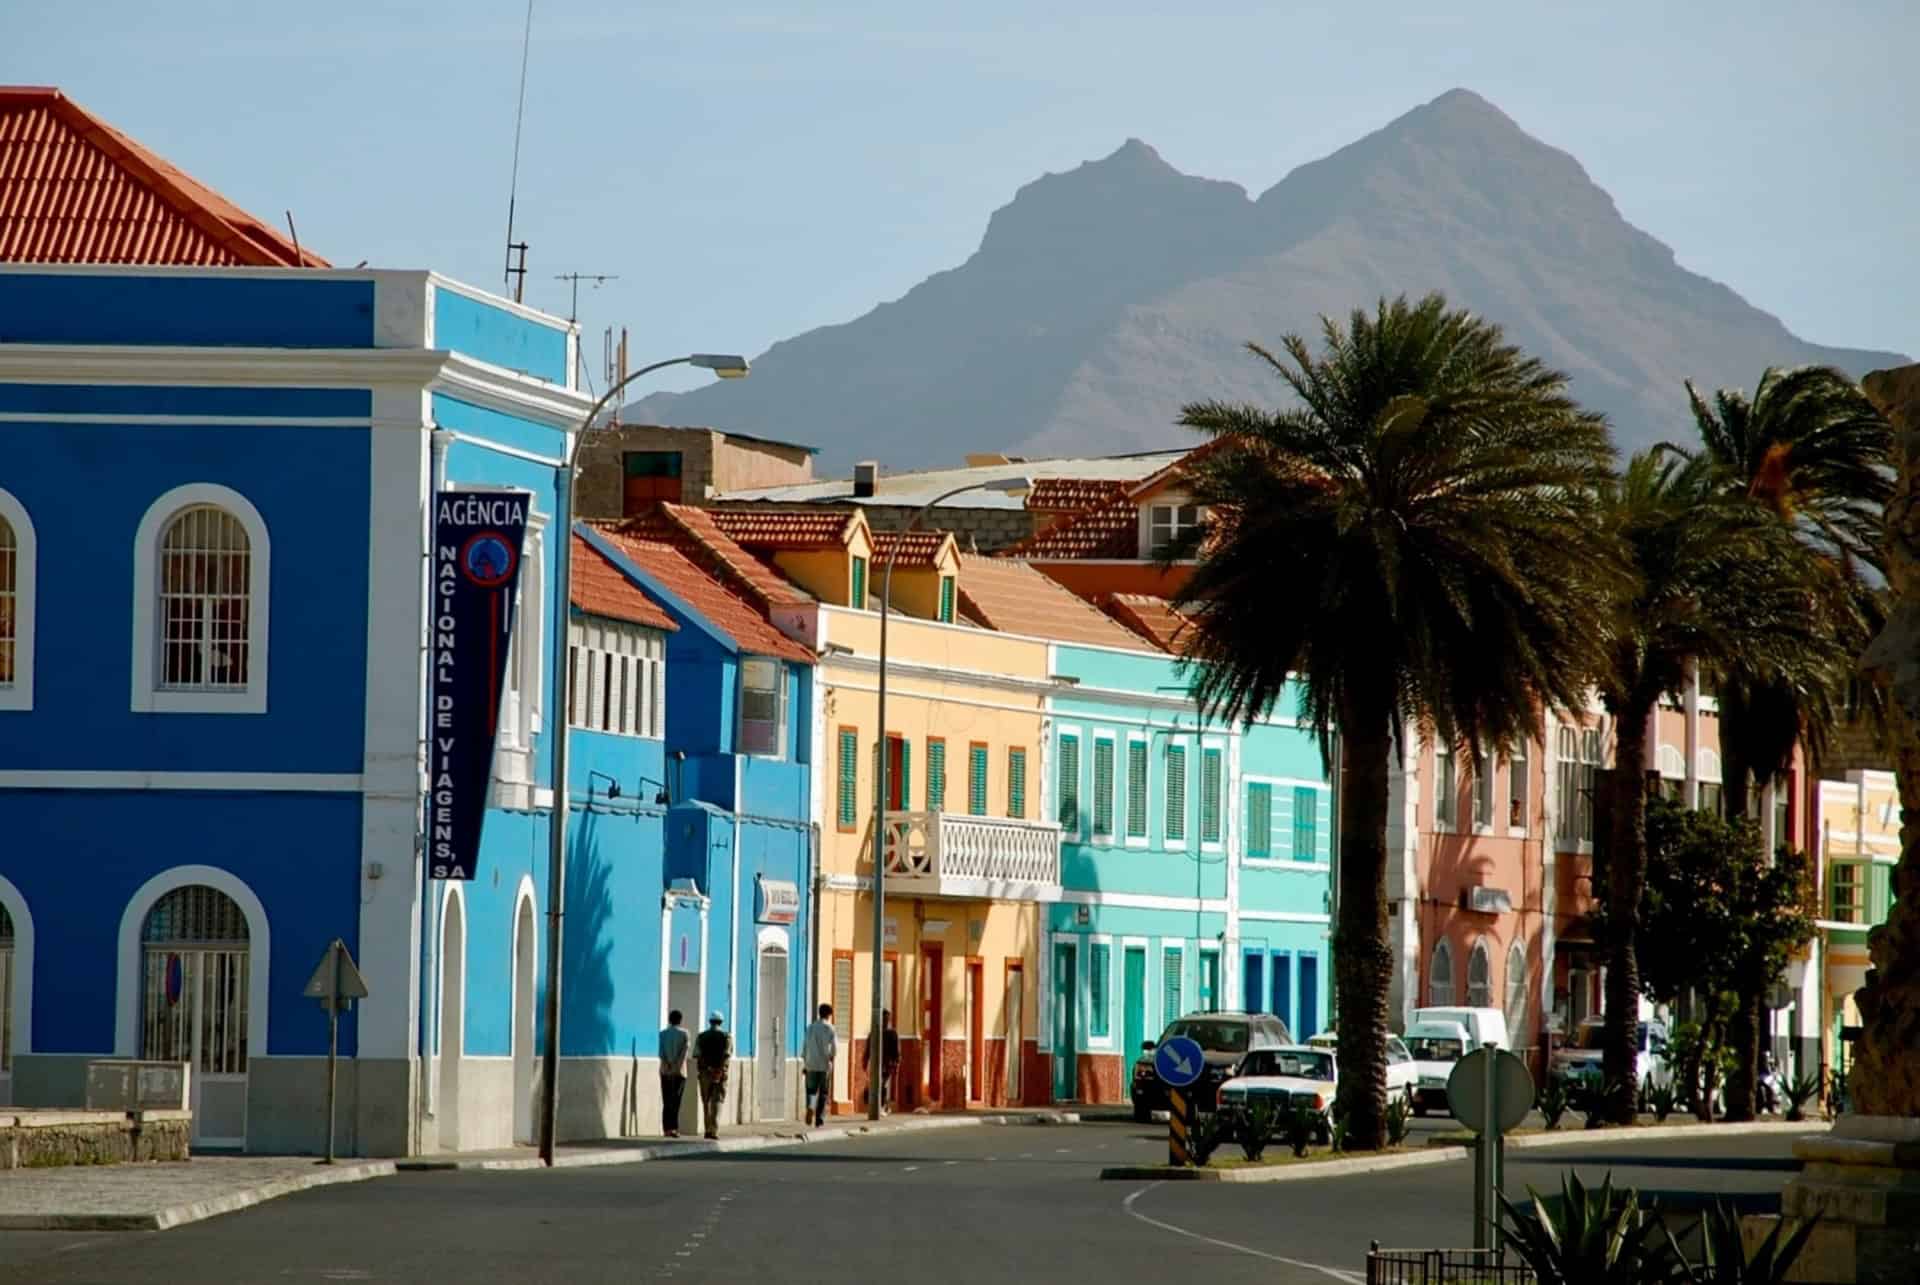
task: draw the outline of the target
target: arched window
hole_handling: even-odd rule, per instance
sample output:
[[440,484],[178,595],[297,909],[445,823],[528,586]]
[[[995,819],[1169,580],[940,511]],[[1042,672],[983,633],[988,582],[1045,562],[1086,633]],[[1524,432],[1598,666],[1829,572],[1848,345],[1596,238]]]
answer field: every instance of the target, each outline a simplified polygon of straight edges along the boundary
[[1449,945],[1443,940],[1436,944],[1432,953],[1429,974],[1429,1004],[1433,1006],[1446,1006],[1454,1003],[1455,993],[1452,954]]
[[7,492],[0,489],[0,710],[24,710],[32,708],[36,552],[34,530],[23,506]]
[[224,487],[196,485],[177,488],[157,500],[142,521],[136,547],[136,592],[133,708],[145,711],[208,712],[264,712],[266,696],[266,635],[270,554],[266,529],[257,511],[244,497]]
[[247,1068],[248,980],[250,934],[244,911],[231,897],[207,885],[187,885],[170,890],[148,911],[141,933],[144,960],[141,1059],[189,1062],[204,1075],[243,1075]]
[[1491,961],[1486,942],[1484,938],[1475,942],[1469,957],[1467,1002],[1470,1007],[1492,1007],[1494,1002],[1494,991],[1491,974]]
[[1529,985],[1527,953],[1523,945],[1517,941],[1511,945],[1507,960],[1505,1013],[1510,1037],[1516,1047],[1522,1043],[1528,1013]]

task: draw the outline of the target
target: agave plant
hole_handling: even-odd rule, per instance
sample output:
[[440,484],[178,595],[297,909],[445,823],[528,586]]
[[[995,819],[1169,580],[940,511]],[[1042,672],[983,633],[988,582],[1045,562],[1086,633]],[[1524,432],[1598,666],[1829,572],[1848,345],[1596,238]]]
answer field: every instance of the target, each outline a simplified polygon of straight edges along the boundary
[[1267,1147],[1279,1131],[1280,1113],[1272,1104],[1260,1100],[1234,1114],[1232,1125],[1234,1139],[1240,1146],[1247,1160],[1253,1162],[1260,1160]]
[[1678,1278],[1692,1285],[1783,1285],[1819,1220],[1818,1216],[1804,1221],[1782,1242],[1788,1224],[1786,1219],[1777,1220],[1765,1240],[1749,1254],[1743,1241],[1740,1215],[1728,1202],[1714,1202],[1699,1223],[1700,1259],[1697,1263],[1683,1259],[1669,1230],[1667,1236],[1671,1258],[1681,1266]]
[[1191,1123],[1188,1136],[1188,1150],[1194,1165],[1198,1167],[1205,1167],[1214,1151],[1229,1138],[1232,1128],[1231,1118],[1224,1113],[1198,1114]]
[[1394,1100],[1389,1106],[1387,1116],[1388,1146],[1397,1147],[1404,1143],[1410,1131],[1411,1119],[1411,1106],[1408,1099],[1403,1096]]
[[1598,1188],[1588,1188],[1571,1170],[1563,1177],[1561,1199],[1551,1204],[1530,1188],[1531,1208],[1527,1210],[1500,1196],[1508,1225],[1506,1242],[1532,1271],[1541,1285],[1634,1285],[1672,1279],[1681,1263],[1670,1234],[1658,1239],[1654,1234],[1663,1224],[1641,1205],[1634,1189],[1615,1190],[1609,1173]]
[[1571,1087],[1567,1077],[1560,1074],[1549,1074],[1542,1085],[1538,1097],[1538,1105],[1549,1131],[1556,1130],[1571,1105]]
[[1790,1122],[1797,1122],[1805,1119],[1803,1108],[1807,1102],[1817,1095],[1820,1083],[1818,1075],[1810,1072],[1788,1079],[1782,1088],[1789,1105],[1784,1119]]
[[1671,1081],[1664,1083],[1652,1083],[1649,1076],[1649,1083],[1645,1091],[1645,1096],[1657,1121],[1663,1123],[1671,1115],[1677,1104],[1677,1090]]
[[1297,1157],[1305,1156],[1311,1143],[1324,1126],[1320,1113],[1310,1106],[1303,1103],[1295,1105],[1285,1118],[1283,1127],[1285,1140]]

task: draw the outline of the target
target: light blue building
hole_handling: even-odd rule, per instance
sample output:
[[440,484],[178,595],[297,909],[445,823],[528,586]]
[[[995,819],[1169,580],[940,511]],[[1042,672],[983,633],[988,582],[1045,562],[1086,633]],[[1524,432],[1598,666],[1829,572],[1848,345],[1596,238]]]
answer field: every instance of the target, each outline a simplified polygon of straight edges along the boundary
[[1277,1014],[1300,1040],[1321,1029],[1328,1011],[1330,872],[1333,812],[1318,742],[1291,719],[1291,699],[1251,725],[1227,725],[1200,719],[1175,656],[1056,643],[1051,668],[1060,687],[1050,701],[1049,809],[1062,823],[1062,899],[1049,908],[1041,987],[1050,1015],[1041,1035],[1053,1057],[1056,1100],[1126,1101],[1132,1061],[1169,1020],[1195,1010],[1246,1009]]
[[[578,337],[570,324],[423,271],[0,265],[0,591],[0,928],[0,1093],[25,1106],[78,1103],[89,1059],[119,1055],[191,1062],[199,1145],[317,1151],[324,1140],[325,1015],[301,990],[330,940],[348,943],[372,992],[342,1023],[338,1147],[372,1156],[501,1145],[532,1137],[546,905],[554,606],[556,466],[591,399],[574,386]],[[675,987],[728,1014],[757,1091],[734,1094],[742,1114],[786,1113],[804,998],[772,960],[806,942],[809,776],[795,737],[740,743],[740,648],[667,592],[657,597],[584,545],[574,554],[605,572],[568,615],[576,687],[560,1136],[654,1130],[652,1044]],[[424,881],[417,843],[423,798],[425,560],[435,488],[527,490],[534,509],[477,878],[464,884]],[[783,655],[777,669],[786,730],[808,724],[806,666]],[[673,864],[697,817],[714,860]],[[764,1028],[755,1018],[762,977],[782,988]]]

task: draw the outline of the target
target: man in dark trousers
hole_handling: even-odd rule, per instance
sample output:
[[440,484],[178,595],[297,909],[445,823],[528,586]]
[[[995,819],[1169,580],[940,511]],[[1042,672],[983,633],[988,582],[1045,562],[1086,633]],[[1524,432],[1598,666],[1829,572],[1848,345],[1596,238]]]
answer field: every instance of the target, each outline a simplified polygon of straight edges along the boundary
[[704,1137],[717,1140],[720,1116],[726,1093],[728,1075],[733,1048],[731,1037],[724,1029],[724,1017],[719,1011],[710,1014],[708,1028],[694,1040],[694,1052],[704,1116]]
[[682,1101],[690,1066],[691,1037],[682,1025],[683,1013],[676,1009],[669,1013],[669,1025],[660,1032],[658,1052],[664,1136],[678,1137]]
[[894,1086],[900,1059],[899,1037],[890,1010],[883,1010],[882,1059],[882,1094],[881,1098],[883,1114],[891,1105],[894,1095]]

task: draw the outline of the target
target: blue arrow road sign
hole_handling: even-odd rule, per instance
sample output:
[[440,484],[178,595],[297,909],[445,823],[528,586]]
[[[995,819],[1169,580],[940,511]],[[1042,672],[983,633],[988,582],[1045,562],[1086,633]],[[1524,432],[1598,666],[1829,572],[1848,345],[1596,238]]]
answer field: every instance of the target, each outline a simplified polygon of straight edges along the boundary
[[1197,1042],[1184,1036],[1176,1036],[1161,1043],[1155,1050],[1154,1065],[1159,1078],[1172,1087],[1183,1088],[1190,1085],[1200,1078],[1205,1066],[1203,1050]]

